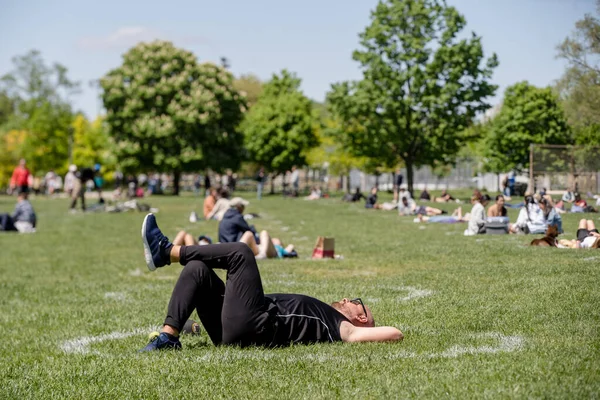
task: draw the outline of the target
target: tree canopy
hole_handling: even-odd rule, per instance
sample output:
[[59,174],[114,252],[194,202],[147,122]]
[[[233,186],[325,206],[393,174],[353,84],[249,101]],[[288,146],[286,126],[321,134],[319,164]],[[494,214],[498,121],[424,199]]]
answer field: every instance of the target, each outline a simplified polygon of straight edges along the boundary
[[487,135],[485,139],[484,154],[487,159],[486,169],[491,171],[498,172],[515,169],[519,170],[526,169],[529,163],[530,144],[567,144],[571,142],[571,137],[568,125],[556,95],[550,87],[544,88],[538,88],[526,82],[521,82],[506,88],[502,107],[498,115],[487,125]]
[[223,67],[209,63],[199,64],[192,53],[175,47],[170,42],[156,41],[149,43],[140,43],[124,54],[122,65],[106,74],[101,80],[104,105],[107,111],[106,120],[116,144],[116,152],[120,165],[126,170],[145,170],[173,171],[175,178],[175,192],[178,193],[180,172],[195,171],[209,167],[216,170],[227,168],[237,168],[241,162],[243,138],[238,132],[237,127],[242,118],[245,107],[244,100],[233,87],[233,76]]
[[15,165],[19,158],[25,158],[32,171],[46,171],[52,169],[64,172],[68,164],[69,142],[69,129],[73,115],[69,97],[78,92],[79,83],[69,80],[67,68],[57,63],[49,66],[38,51],[32,50],[24,55],[13,58],[14,70],[0,78],[0,95],[1,112],[4,125],[3,141],[11,146],[12,151],[8,151],[4,162]]
[[344,121],[346,127],[362,126],[362,129],[344,129],[339,140],[356,155],[379,159],[383,165],[392,166],[402,161],[407,169],[408,187],[412,191],[413,167],[451,162],[461,146],[461,132],[472,123],[474,116],[490,107],[484,100],[495,93],[496,87],[490,83],[492,71],[499,64],[495,55],[485,60],[480,37],[472,33],[469,38],[459,39],[458,35],[466,25],[466,20],[454,7],[450,7],[442,0],[381,0],[371,14],[371,23],[360,35],[360,49],[354,52],[353,57],[363,68],[363,80],[356,82],[344,82],[333,85],[328,99],[332,112]]
[[[563,106],[567,117],[574,130],[574,139],[577,144],[586,145],[600,145],[600,88],[600,21],[596,15],[586,14],[583,19],[577,22],[573,34],[562,42],[558,47],[559,57],[566,59],[570,65],[559,81],[557,87],[563,100]],[[600,14],[600,0],[597,0],[597,13]]]
[[258,98],[262,92],[263,84],[257,76],[252,74],[245,74],[247,75],[242,75],[234,80],[233,84],[235,88],[241,95],[245,96],[246,102],[247,107],[250,108],[257,102]]
[[242,124],[242,129],[245,135],[245,143],[250,159],[263,166],[275,174],[282,173],[294,166],[302,166],[306,164],[306,152],[318,144],[314,126],[320,123],[312,108],[312,103],[300,90],[300,79],[284,69],[279,75],[274,74],[271,80],[263,86],[263,90],[256,103],[247,113]]

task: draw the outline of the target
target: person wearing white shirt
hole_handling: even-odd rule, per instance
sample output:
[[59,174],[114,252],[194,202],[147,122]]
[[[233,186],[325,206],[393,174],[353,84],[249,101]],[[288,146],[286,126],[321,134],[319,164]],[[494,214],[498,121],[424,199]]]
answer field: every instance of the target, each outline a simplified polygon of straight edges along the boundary
[[480,197],[474,195],[471,200],[473,206],[468,224],[468,228],[464,232],[464,236],[471,236],[485,233],[485,225],[486,217],[485,206],[489,203],[490,199],[489,195],[486,194]]
[[520,212],[516,222],[511,226],[511,232],[516,233],[520,232],[525,233],[538,234],[543,233],[547,230],[547,225],[543,210],[539,206],[535,201],[533,196],[525,196],[525,205]]

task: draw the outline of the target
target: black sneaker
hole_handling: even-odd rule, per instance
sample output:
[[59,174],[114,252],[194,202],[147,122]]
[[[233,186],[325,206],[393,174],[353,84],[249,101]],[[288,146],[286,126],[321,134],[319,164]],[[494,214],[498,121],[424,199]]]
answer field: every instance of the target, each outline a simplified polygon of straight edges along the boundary
[[167,237],[163,235],[158,226],[154,215],[150,213],[144,219],[141,232],[143,241],[145,258],[149,270],[153,271],[157,268],[162,267],[166,265],[170,265],[170,250],[173,245],[169,241]]
[[156,337],[152,339],[148,345],[138,352],[146,352],[158,350],[169,349],[179,350],[183,348],[180,342],[178,337],[173,336],[163,332]]

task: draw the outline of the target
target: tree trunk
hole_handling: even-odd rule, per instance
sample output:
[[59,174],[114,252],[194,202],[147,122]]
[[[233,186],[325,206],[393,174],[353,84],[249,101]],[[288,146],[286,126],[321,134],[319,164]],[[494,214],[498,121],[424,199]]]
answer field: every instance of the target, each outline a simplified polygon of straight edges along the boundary
[[173,174],[174,174],[174,179],[173,183],[174,187],[174,191],[173,194],[177,196],[179,195],[179,189],[180,183],[181,173],[179,170],[175,170]]
[[271,188],[270,193],[271,195],[275,194],[275,180],[277,176],[276,174],[272,174],[271,177]]
[[406,172],[407,176],[407,189],[410,194],[414,199],[413,182],[414,178],[413,173],[413,164],[412,160],[409,160],[405,159]]
[[346,187],[347,193],[350,193],[351,191],[351,183],[350,174],[348,171],[348,174],[346,176]]

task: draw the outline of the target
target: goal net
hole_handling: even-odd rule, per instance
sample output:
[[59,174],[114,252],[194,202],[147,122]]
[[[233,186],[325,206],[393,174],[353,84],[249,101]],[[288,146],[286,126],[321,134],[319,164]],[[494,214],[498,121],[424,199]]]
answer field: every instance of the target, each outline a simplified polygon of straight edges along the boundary
[[575,146],[567,145],[542,145],[532,144],[530,150],[530,181],[536,191],[545,188],[550,192],[558,193],[570,189],[584,194],[589,193],[598,194],[600,187],[600,147]]

